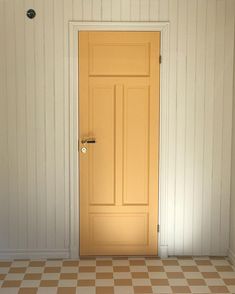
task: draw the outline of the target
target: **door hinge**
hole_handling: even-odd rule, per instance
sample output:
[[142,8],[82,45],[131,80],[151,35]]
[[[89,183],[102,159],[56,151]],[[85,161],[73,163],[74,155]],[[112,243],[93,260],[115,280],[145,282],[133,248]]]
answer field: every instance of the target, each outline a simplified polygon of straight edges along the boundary
[[159,234],[160,230],[160,225],[158,223],[157,227],[157,231]]
[[159,62],[161,65],[162,61],[162,55],[160,55],[159,58]]

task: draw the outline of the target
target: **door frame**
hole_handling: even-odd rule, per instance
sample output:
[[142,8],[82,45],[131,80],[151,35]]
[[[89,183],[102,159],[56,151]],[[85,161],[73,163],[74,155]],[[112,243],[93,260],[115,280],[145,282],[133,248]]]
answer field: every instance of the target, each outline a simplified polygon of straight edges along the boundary
[[69,24],[69,137],[69,149],[70,153],[69,158],[69,163],[70,175],[69,180],[70,196],[69,203],[70,253],[70,258],[78,258],[79,256],[79,178],[78,134],[79,130],[78,123],[79,123],[78,108],[79,91],[78,56],[78,33],[82,31],[156,31],[161,32],[161,46],[160,50],[162,58],[160,69],[160,125],[159,160],[159,193],[158,197],[159,215],[158,213],[160,229],[158,236],[158,252],[160,257],[165,258],[168,256],[167,236],[167,220],[168,216],[167,211],[167,185],[168,163],[168,132],[169,82],[169,22],[87,22],[71,21]]

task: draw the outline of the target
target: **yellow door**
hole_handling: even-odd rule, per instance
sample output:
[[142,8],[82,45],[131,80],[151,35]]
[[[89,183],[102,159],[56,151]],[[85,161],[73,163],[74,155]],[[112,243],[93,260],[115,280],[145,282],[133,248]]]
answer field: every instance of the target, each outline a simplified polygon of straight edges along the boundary
[[158,162],[159,140],[159,69],[160,33],[156,32],[80,32],[79,37],[79,123],[80,185],[80,255],[157,255],[158,194]]

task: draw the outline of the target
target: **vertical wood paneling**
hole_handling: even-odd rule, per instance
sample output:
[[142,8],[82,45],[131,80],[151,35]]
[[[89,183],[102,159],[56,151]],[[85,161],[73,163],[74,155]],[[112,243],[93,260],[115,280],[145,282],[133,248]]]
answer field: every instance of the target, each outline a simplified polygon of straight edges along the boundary
[[194,159],[195,117],[195,85],[196,75],[195,71],[196,61],[196,56],[197,14],[197,0],[188,2],[188,12],[187,35],[187,65],[186,72],[187,70],[186,91],[186,106],[185,145],[185,187],[184,210],[184,241],[183,245],[184,249],[184,254],[190,254],[192,251],[192,245],[193,219],[193,215],[194,173],[194,169],[192,163]]
[[89,20],[93,19],[92,18],[92,0],[87,0],[83,2],[83,19],[84,21]]
[[176,155],[176,107],[177,99],[176,101],[177,78],[177,56],[178,20],[178,1],[170,0],[169,3],[169,19],[171,20],[170,35],[170,60],[169,83],[170,87],[169,92],[169,136],[168,143],[169,141],[168,169],[168,254],[174,254],[175,250],[175,240],[174,236],[175,220],[175,190],[176,180],[175,176],[176,160],[175,161]]
[[230,0],[226,1],[225,22],[225,41],[224,64],[226,70],[224,74],[223,97],[223,116],[222,153],[222,163],[221,192],[221,209],[220,230],[221,234],[220,251],[226,251],[229,240],[229,223],[230,197],[230,189],[231,167],[231,143],[232,125],[233,89],[233,81],[232,77],[233,73],[233,66],[234,62],[230,62],[233,60],[234,52],[233,48],[234,44],[234,20],[235,2]]
[[8,198],[9,200],[8,171],[8,118],[7,116],[8,112],[8,108],[7,97],[8,99],[6,84],[6,77],[7,79],[6,70],[6,23],[5,8],[6,4],[4,2],[0,2],[0,65],[1,63],[0,72],[0,127],[0,162],[1,166],[0,171],[0,195],[1,200],[0,211],[0,248],[7,248],[9,239],[9,220],[8,215],[9,209],[9,205]]
[[186,89],[186,67],[187,29],[187,0],[179,0],[178,5],[178,33],[177,46],[178,50],[177,81],[177,89],[176,87],[177,95],[177,119],[176,142],[176,177],[175,200],[175,227],[174,231],[175,237],[175,243],[176,249],[175,253],[180,255],[183,254],[183,235],[184,233],[183,228],[184,222],[183,215],[184,217],[185,179],[185,131],[186,111],[185,107],[186,95],[185,91]]
[[160,1],[158,0],[149,0],[149,20],[151,21],[155,21],[159,20],[160,10],[159,12],[160,6]]
[[[74,20],[81,21],[83,20],[83,7],[84,1],[82,0],[71,0],[73,1],[72,5],[73,3],[73,15],[72,17]],[[93,0],[95,1],[97,0]]]
[[141,0],[131,0],[131,21],[139,21],[140,19],[140,6]]
[[102,0],[101,4],[102,6],[102,20],[105,21],[109,21],[111,20],[112,12],[112,1],[110,0]]
[[203,166],[203,155],[204,123],[204,116],[205,78],[205,51],[206,33],[206,21],[207,3],[202,0],[198,0],[197,15],[197,42],[196,59],[196,63],[195,100],[195,135],[194,158],[194,180],[193,203],[193,253],[196,255],[200,254],[201,250],[202,232],[202,207],[203,185],[203,173],[204,175]]
[[225,1],[223,0],[221,1],[217,1],[216,14],[216,27],[215,56],[215,87],[214,106],[213,129],[215,130],[213,134],[213,168],[212,175],[213,173],[212,188],[212,224],[211,251],[213,255],[219,254],[220,250],[220,240],[221,236],[220,227],[221,205],[221,175],[222,143],[222,134],[223,128],[222,124],[223,120],[223,77],[225,68],[224,67],[224,51],[225,17]]
[[37,179],[37,228],[38,240],[37,244],[38,248],[46,248],[46,238],[45,233],[47,224],[46,223],[46,218],[40,217],[46,212],[46,168],[45,164],[46,154],[45,127],[45,79],[44,75],[45,71],[44,58],[45,58],[44,45],[44,32],[43,28],[44,18],[44,2],[40,0],[35,0],[35,8],[37,12],[37,17],[35,21],[35,69],[36,67],[35,76],[35,105],[37,114],[36,117],[36,138],[37,146],[41,148],[36,148],[36,157]]
[[211,212],[212,182],[212,167],[213,133],[213,121],[214,99],[214,85],[215,53],[215,39],[216,33],[215,29],[216,19],[216,2],[213,0],[209,0],[207,4],[207,17],[206,40],[206,50],[205,89],[205,96],[204,127],[204,163],[203,170],[204,168],[203,181],[203,197],[202,220],[203,225],[202,238],[202,250],[203,254],[210,254],[211,240],[211,218],[212,210]]
[[121,19],[121,1],[117,0],[112,0],[112,21],[120,21]]
[[159,20],[162,21],[168,21],[169,19],[169,0],[160,0],[159,5]]
[[8,176],[9,192],[9,209],[8,213],[9,229],[9,242],[8,246],[12,249],[18,246],[18,175],[17,164],[18,160],[17,155],[17,104],[16,96],[17,94],[16,81],[16,62],[15,41],[16,37],[15,32],[15,22],[14,1],[13,0],[5,2],[6,26],[6,63],[7,61],[6,70],[7,100],[8,102],[7,108],[8,114],[7,113],[8,123],[8,158],[9,172]]
[[56,230],[56,212],[55,207],[56,207],[55,184],[55,117],[55,96],[54,98],[55,90],[54,53],[54,12],[53,0],[44,0],[44,9],[44,33],[45,67],[45,122],[46,144],[46,183],[47,205],[46,215],[47,219],[47,248],[55,248]]
[[27,123],[26,114],[26,74],[25,76],[26,69],[25,46],[25,29],[24,2],[20,0],[15,2],[15,19],[16,41],[16,73],[17,81],[16,79],[17,87],[17,126],[18,130],[17,134],[18,156],[18,174],[19,196],[19,207],[18,205],[19,213],[18,217],[19,231],[19,248],[27,248],[27,205],[24,204],[27,203],[28,192],[27,191],[27,180],[28,176],[27,169],[27,144],[26,121]]
[[[95,21],[100,21],[101,19],[101,0],[93,0],[92,5],[92,20]],[[65,5],[65,9],[71,7],[70,5]],[[66,21],[66,16],[65,19]]]
[[[65,189],[64,193],[65,203],[64,209],[65,219],[65,229],[64,244],[64,248],[69,248],[69,234],[70,230],[69,225],[69,206],[70,202],[68,201],[69,197],[69,190],[70,192],[69,185],[70,182],[69,177],[69,77],[69,53],[68,42],[69,38],[68,25],[68,21],[72,19],[73,12],[72,7],[72,0],[64,0],[64,30],[63,28],[64,34],[64,94],[64,151],[64,155],[65,159],[64,164],[64,175]],[[97,8],[99,11],[100,19],[101,17],[101,5],[99,10],[98,6]],[[93,10],[94,8],[94,2],[93,4]]]
[[[63,32],[63,25],[64,13],[63,0],[54,0],[54,33],[55,43],[54,47],[55,85],[55,147],[56,145],[55,151],[56,171],[55,178],[56,182],[55,186],[56,200],[56,248],[63,248],[65,227],[64,226],[65,219],[64,218],[64,207],[65,203],[64,194],[64,108],[64,87],[63,83],[64,79],[64,65],[63,61],[64,53],[63,47],[64,43],[63,34],[60,32]],[[87,8],[91,14],[91,1]],[[56,49],[61,47],[61,50]],[[91,16],[89,14],[89,19]]]
[[[25,23],[25,33],[27,37],[25,40],[26,64],[26,121],[27,134],[28,172],[28,196],[27,200],[28,206],[28,218],[27,222],[28,230],[28,248],[35,248],[37,245],[37,234],[35,237],[35,232],[37,232],[37,180],[36,157],[37,149],[38,147],[36,139],[36,118],[37,114],[36,110],[35,83],[35,76],[36,72],[35,65],[35,23],[26,18]],[[34,7],[34,0],[25,0],[25,11],[30,7]]]
[[[168,119],[167,124],[169,129],[167,150],[164,154],[165,162],[168,162],[166,182],[168,203],[168,244],[169,254],[224,254],[228,246],[228,217],[230,188],[230,179],[232,108],[232,85],[234,34],[234,0],[228,0],[54,0],[2,0],[0,4],[0,59],[1,63],[0,76],[0,94],[5,98],[0,100],[1,140],[0,152],[1,160],[1,188],[0,201],[5,204],[0,206],[0,250],[8,248],[37,249],[65,249],[69,247],[69,94],[69,39],[68,24],[69,20],[106,21],[170,21],[169,86]],[[25,17],[25,10],[34,6],[38,15],[33,21]]]
[[131,11],[130,2],[131,4],[130,0],[120,0],[121,6],[121,21],[126,21],[130,20],[130,13]]
[[148,21],[149,19],[149,15],[150,11],[149,10],[149,0],[140,0],[140,21]]

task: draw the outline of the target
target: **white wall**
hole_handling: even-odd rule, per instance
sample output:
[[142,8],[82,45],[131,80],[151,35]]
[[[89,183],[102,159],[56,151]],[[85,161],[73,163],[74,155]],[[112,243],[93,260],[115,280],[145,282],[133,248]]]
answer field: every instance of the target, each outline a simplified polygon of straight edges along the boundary
[[[229,254],[230,258],[234,265],[235,265],[235,115],[235,66],[235,59],[234,62],[234,83],[233,102],[233,118],[232,137],[232,159],[231,178],[231,195],[230,214],[230,242],[229,246],[230,246]],[[234,58],[235,56],[235,49],[234,51]]]
[[[0,179],[0,255],[27,251],[31,254],[42,254],[66,256],[69,248],[69,127],[68,20],[123,21],[170,21],[169,118],[169,134],[167,150],[168,170],[166,180],[168,203],[168,244],[169,254],[226,254],[229,241],[229,211],[232,113],[234,25],[235,0],[24,0],[0,0],[0,129],[1,133],[0,152],[1,160]],[[36,9],[37,15],[33,21],[25,18],[25,11],[32,7]]]

